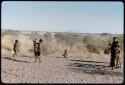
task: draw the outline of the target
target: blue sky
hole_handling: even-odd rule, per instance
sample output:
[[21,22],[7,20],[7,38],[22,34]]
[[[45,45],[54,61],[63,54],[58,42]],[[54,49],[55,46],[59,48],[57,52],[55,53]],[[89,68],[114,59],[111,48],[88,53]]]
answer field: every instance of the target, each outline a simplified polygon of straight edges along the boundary
[[1,22],[2,20],[2,28],[5,29],[25,30],[38,31],[46,31],[53,32],[51,31],[59,32],[63,32],[68,31],[84,33],[118,33],[123,34],[123,3],[121,2],[89,2],[79,1],[75,2],[71,1],[72,2],[62,1],[63,2],[59,1],[60,2],[54,1],[30,1],[5,1],[3,2],[2,3],[2,17]]

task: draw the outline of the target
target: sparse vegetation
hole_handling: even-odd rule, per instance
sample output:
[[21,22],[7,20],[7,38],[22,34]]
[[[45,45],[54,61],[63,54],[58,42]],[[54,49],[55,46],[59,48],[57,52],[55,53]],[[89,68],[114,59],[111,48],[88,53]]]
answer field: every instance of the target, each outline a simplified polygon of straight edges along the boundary
[[112,35],[109,33],[102,33],[101,36],[105,36],[104,37]]
[[119,40],[120,47],[122,51],[124,46],[123,44],[125,43],[123,43],[124,41],[123,42],[124,38],[123,40],[124,36],[122,35],[118,35],[117,37],[116,35],[118,42]]
[[37,38],[38,33],[34,31],[32,33],[31,31],[31,36],[30,36],[32,40],[38,39]]
[[11,48],[6,46],[2,46],[2,48],[8,51],[12,51],[12,49]]
[[87,47],[88,51],[92,53],[96,53],[99,54],[100,52],[98,48],[96,48],[98,47],[93,44],[88,44]]
[[21,33],[19,31],[15,31],[10,29],[7,29],[2,32],[2,36],[9,35],[17,35]]
[[[91,34],[83,35],[79,35],[75,33],[55,33],[55,35],[50,34],[52,33],[47,32],[46,34],[42,35],[41,35],[43,39],[44,40],[42,46],[42,51],[43,55],[48,56],[46,55],[57,54],[55,53],[62,55],[64,51],[64,49],[66,49],[67,47],[69,53],[75,56],[82,56],[88,53],[92,53],[99,54],[103,53],[105,54],[109,54],[110,52],[108,44],[112,42],[112,37],[111,35],[109,36],[104,37],[100,36],[101,37],[92,36]],[[32,39],[35,38],[40,39],[38,38],[42,38],[41,37],[37,38],[37,36],[38,35],[35,31],[33,34],[33,31],[31,35],[21,35],[19,34],[18,36],[8,35],[2,37],[2,49],[9,51],[12,51],[13,45],[15,39],[19,39],[20,41],[20,51],[23,52],[29,52],[29,49],[33,49],[33,44]],[[123,37],[122,35],[118,35],[117,38],[120,43],[120,47],[123,51]],[[5,32],[3,33],[11,33],[7,31]]]

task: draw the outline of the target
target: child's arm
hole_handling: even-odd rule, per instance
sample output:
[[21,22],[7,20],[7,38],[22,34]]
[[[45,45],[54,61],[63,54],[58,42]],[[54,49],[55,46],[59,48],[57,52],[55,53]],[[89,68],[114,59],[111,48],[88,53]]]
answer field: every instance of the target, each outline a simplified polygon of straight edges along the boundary
[[118,50],[118,46],[117,45],[114,49],[116,52]]
[[119,47],[116,51],[116,53],[120,53],[120,49]]

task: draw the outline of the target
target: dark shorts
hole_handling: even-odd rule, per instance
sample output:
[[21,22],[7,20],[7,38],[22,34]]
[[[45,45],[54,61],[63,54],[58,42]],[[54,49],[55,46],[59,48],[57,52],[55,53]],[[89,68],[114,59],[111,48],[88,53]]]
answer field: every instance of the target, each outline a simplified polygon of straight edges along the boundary
[[115,64],[116,54],[112,54],[111,56],[111,60],[110,65],[111,67],[115,66]]
[[40,56],[41,52],[39,51],[37,51],[37,56]]
[[16,53],[18,51],[15,49],[12,50]]
[[40,51],[36,51],[34,52],[35,56],[40,56],[41,52]]

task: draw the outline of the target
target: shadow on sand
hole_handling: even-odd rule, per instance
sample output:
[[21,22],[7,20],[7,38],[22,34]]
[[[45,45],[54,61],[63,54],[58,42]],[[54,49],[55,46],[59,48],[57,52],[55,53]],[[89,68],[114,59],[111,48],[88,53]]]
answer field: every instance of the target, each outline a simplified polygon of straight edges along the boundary
[[55,57],[58,58],[66,58],[64,57]]
[[34,57],[33,57],[25,55],[22,55],[18,57],[23,57],[32,58],[36,58]]
[[91,61],[79,60],[72,60],[70,61],[74,61],[78,62],[76,61],[81,62],[85,62],[96,63],[109,63],[107,62],[103,62]]
[[1,57],[4,59],[10,60],[18,62],[30,63],[33,63],[31,62],[25,61],[14,59],[13,59],[9,57]]
[[29,49],[29,52],[34,52],[34,49]]
[[[118,72],[120,71],[116,71],[116,69],[113,70],[111,70],[111,67],[107,66],[105,66],[109,64],[104,65],[106,64],[103,64],[107,62],[102,62],[90,61],[76,60],[69,60],[72,62],[68,64],[70,65],[65,65],[69,67],[67,68],[73,71],[73,72],[82,73],[86,73],[92,75],[97,75],[95,74],[103,75],[107,74],[105,75],[110,75],[113,76],[111,75],[118,76],[123,76],[123,72],[122,71]],[[124,70],[122,69],[117,69],[118,70]]]
[[4,73],[16,76],[17,77],[21,77],[19,75],[12,73],[7,72],[5,71],[1,71]]

